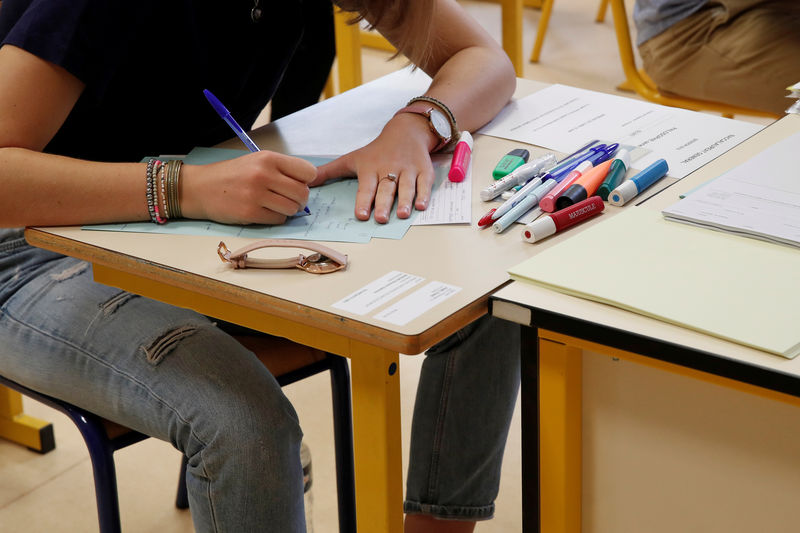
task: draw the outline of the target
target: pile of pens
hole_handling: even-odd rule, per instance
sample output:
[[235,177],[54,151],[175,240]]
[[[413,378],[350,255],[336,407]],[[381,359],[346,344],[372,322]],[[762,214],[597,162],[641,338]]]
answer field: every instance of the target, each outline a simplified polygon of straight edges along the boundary
[[480,192],[481,200],[489,202],[502,195],[508,196],[501,205],[488,211],[477,223],[480,228],[491,226],[496,233],[501,233],[530,211],[536,210],[534,220],[524,227],[521,237],[527,242],[536,242],[600,213],[604,208],[604,201],[620,207],[667,174],[669,165],[661,158],[625,182],[625,178],[630,164],[630,153],[616,144],[603,144],[594,140],[559,161],[552,152],[528,162],[528,150],[520,149],[511,151],[497,165],[493,173],[494,182]]

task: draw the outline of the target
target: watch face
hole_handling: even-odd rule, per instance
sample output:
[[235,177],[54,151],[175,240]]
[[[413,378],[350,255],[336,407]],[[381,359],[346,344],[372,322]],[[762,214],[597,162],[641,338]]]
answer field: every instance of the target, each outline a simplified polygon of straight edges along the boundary
[[430,109],[430,121],[437,133],[444,139],[450,139],[452,134],[450,123],[446,116],[442,112],[435,108]]

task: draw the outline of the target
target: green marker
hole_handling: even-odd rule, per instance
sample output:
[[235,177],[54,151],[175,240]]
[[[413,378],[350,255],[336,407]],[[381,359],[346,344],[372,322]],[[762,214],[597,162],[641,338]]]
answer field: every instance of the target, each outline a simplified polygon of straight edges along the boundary
[[604,201],[608,201],[608,197],[611,191],[615,189],[625,178],[630,162],[630,154],[626,149],[621,149],[616,156],[609,169],[607,176],[597,190],[596,194],[600,196]]
[[504,156],[498,163],[492,173],[492,175],[495,180],[499,180],[514,170],[528,161],[529,155],[528,150],[522,149],[514,149]]

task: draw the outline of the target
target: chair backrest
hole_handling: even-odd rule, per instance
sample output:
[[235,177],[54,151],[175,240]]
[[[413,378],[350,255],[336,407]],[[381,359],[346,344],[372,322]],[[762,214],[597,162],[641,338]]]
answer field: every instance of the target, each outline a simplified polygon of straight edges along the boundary
[[777,115],[767,112],[714,102],[677,96],[667,96],[660,92],[655,83],[643,70],[637,68],[624,0],[610,0],[620,57],[628,85],[640,96],[655,103],[698,111],[708,111],[717,112],[729,117],[740,114],[773,118],[777,118]]

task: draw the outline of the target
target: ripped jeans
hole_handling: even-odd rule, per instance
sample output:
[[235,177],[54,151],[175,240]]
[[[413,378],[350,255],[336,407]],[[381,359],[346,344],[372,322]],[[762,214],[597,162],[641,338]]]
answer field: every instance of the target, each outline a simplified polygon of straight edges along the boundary
[[[297,415],[272,375],[252,353],[202,315],[93,282],[90,264],[28,246],[17,231],[0,229],[0,372],[8,378],[156,438],[168,441],[188,457],[187,486],[193,521],[197,532],[305,531],[302,474],[299,451],[302,435]],[[427,513],[444,518],[478,519],[492,517],[505,438],[519,383],[518,328],[485,317],[440,344],[425,361],[415,409],[406,511]]]

